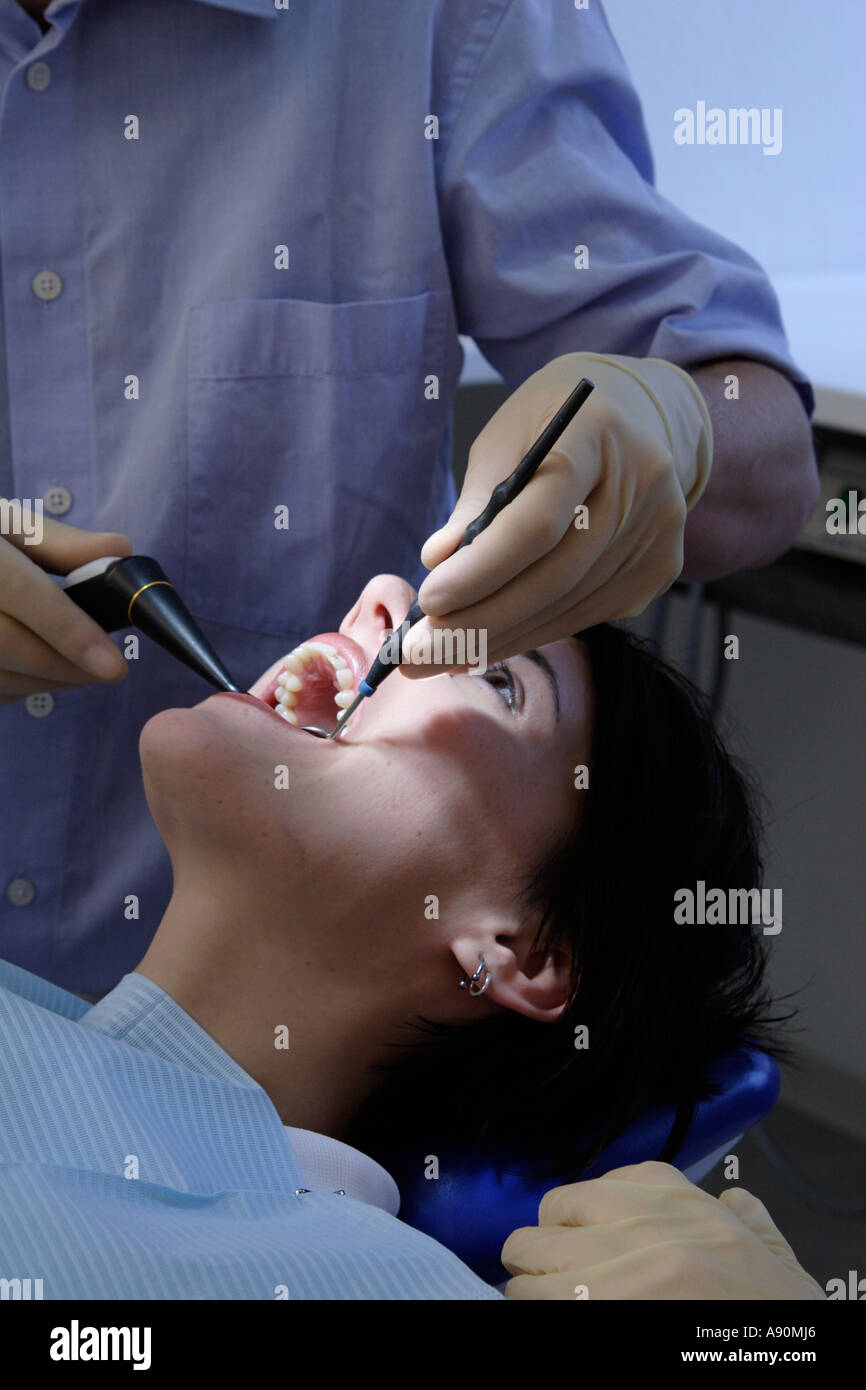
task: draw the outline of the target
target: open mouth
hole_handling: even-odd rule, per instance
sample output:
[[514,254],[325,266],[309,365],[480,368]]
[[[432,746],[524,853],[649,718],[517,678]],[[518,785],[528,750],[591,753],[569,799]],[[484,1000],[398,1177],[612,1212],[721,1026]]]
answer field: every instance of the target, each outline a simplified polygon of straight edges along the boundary
[[357,644],[337,633],[304,642],[285,657],[279,670],[262,693],[261,699],[288,723],[296,727],[311,725],[330,731],[342,713],[353,700],[366,667],[365,656]]

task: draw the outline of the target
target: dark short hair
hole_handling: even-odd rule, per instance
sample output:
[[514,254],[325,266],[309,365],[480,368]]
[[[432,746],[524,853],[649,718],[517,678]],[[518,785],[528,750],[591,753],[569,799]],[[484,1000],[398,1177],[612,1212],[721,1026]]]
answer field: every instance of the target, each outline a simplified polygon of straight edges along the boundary
[[[607,623],[579,634],[592,670],[595,709],[587,790],[575,790],[583,809],[563,841],[542,853],[519,896],[523,909],[538,926],[536,945],[568,944],[574,961],[570,1003],[559,1021],[548,1025],[511,1012],[460,1027],[419,1021],[419,1040],[398,1050],[345,1138],[380,1159],[393,1149],[397,1129],[404,1142],[415,1135],[426,1153],[451,1143],[510,1158],[538,1176],[577,1176],[649,1105],[674,1102],[677,1116],[662,1157],[673,1158],[688,1128],[696,1103],[708,1093],[707,1064],[748,1041],[784,1057],[765,984],[766,954],[761,930],[748,925],[686,926],[674,922],[674,892],[703,880],[708,888],[757,888],[762,876],[756,791],[720,740],[705,695],[628,629]],[[589,1047],[574,1047],[578,1024],[589,1028]]]

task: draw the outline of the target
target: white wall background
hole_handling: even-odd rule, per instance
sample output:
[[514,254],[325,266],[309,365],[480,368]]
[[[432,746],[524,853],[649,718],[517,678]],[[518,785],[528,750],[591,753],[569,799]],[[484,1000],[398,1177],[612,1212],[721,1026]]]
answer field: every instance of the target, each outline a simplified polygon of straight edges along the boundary
[[[709,224],[751,253],[769,272],[779,294],[792,352],[817,386],[816,422],[866,432],[866,105],[863,94],[866,59],[866,5],[860,0],[653,0],[605,0],[606,15],[641,97],[656,164],[656,182],[661,192],[696,219]],[[701,99],[709,106],[781,109],[782,148],[777,156],[764,155],[758,145],[676,145],[673,114],[680,106],[694,110]]]
[[[606,0],[604,10],[641,96],[656,163],[656,182],[661,191],[698,220],[705,221],[752,253],[774,276],[861,273],[866,269],[866,106],[863,93],[866,67],[866,6],[858,0],[694,0]],[[700,99],[720,107],[782,108],[782,152],[766,157],[757,146],[678,146],[673,141],[673,112],[680,107],[694,108]]]

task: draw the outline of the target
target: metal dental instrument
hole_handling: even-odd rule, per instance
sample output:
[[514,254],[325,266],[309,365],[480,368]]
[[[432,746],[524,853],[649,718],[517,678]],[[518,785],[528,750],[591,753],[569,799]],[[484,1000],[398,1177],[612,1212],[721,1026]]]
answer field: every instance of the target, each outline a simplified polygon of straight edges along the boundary
[[[583,377],[509,476],[495,487],[487,506],[465,529],[463,537],[453,553],[469,545],[525,487],[572,419],[594,389],[594,383]],[[425,615],[416,599],[399,628],[396,645],[396,658],[392,649],[393,638],[387,639],[359,687],[357,696],[340,717],[336,726],[329,734],[315,727],[305,726],[309,731],[330,739],[338,737],[363,699],[371,696],[381,683],[400,662],[405,638],[410,628]]]
[[78,568],[65,577],[60,585],[67,595],[108,633],[134,625],[220,691],[244,693],[231,677],[157,562],[150,557],[134,555],[127,557],[103,557]]

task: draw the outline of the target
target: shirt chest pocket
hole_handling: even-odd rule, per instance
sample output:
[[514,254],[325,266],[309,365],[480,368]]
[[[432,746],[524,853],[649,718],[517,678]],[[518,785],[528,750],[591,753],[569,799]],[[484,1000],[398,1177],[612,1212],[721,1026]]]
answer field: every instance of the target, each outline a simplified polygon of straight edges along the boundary
[[[419,572],[418,552],[427,535],[447,518],[451,495],[445,428],[459,364],[449,292],[433,291],[406,298],[339,304],[300,300],[238,300],[209,302],[190,310],[187,391],[188,518],[185,596],[193,614],[205,620],[257,632],[303,637],[338,623],[370,576],[387,570],[413,580]],[[436,375],[439,391],[430,391],[429,378]]]

